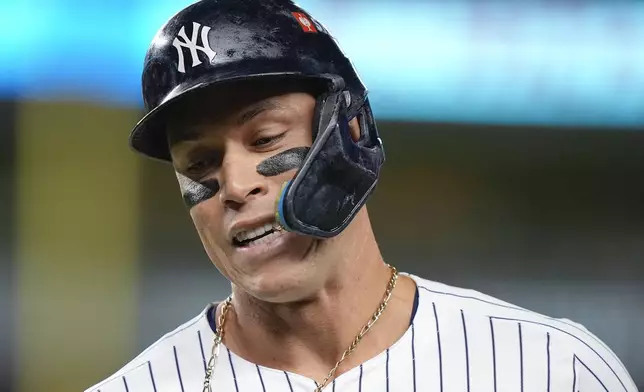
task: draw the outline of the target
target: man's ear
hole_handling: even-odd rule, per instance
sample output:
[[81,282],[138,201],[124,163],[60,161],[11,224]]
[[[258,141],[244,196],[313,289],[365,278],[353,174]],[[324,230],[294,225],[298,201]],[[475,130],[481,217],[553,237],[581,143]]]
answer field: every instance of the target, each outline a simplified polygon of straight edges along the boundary
[[354,142],[357,142],[360,138],[361,133],[359,124],[357,118],[358,117],[354,117],[349,123],[351,135]]

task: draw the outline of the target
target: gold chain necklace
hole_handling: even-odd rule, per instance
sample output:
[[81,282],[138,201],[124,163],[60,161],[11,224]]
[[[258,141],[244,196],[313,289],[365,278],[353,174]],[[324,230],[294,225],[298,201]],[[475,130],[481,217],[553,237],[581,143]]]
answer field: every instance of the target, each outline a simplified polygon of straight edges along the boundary
[[[334,376],[339,366],[356,348],[366,334],[381,316],[387,306],[389,300],[396,285],[398,274],[396,267],[388,265],[391,271],[391,276],[382,301],[368,322],[362,328],[350,345],[344,352],[341,357],[322,382],[323,383],[316,383],[316,388],[314,392],[321,392],[323,389]],[[232,304],[232,296],[229,296],[222,305],[222,310],[218,320],[218,327],[216,329],[210,357],[207,365],[205,378],[203,392],[212,392],[210,383],[219,355],[220,347],[224,337],[224,327],[227,313]]]

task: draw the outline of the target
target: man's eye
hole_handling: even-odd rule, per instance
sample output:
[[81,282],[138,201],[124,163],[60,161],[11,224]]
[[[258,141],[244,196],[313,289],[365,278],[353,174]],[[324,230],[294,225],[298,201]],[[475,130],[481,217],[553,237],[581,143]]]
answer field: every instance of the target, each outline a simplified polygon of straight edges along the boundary
[[209,164],[212,161],[208,159],[201,159],[203,160],[196,161],[190,164],[186,169],[187,172],[191,174],[197,174],[201,173],[208,168]]
[[258,147],[267,145],[271,143],[279,140],[283,137],[285,133],[281,133],[281,134],[273,136],[262,137],[255,140],[252,144],[254,146]]
[[221,165],[222,155],[219,151],[208,151],[203,153],[193,154],[189,156],[186,165],[185,170],[187,174],[192,174],[196,176],[202,175],[211,170]]

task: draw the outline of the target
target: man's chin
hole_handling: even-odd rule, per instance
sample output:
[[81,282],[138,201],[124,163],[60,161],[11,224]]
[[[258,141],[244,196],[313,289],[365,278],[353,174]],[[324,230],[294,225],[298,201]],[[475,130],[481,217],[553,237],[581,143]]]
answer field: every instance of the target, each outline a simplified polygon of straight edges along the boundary
[[259,279],[255,279],[246,286],[245,290],[248,295],[252,296],[254,299],[268,303],[275,304],[295,303],[305,301],[315,296],[317,284],[317,279],[313,278],[306,279],[297,277],[278,276],[278,277],[267,275]]
[[317,240],[312,238],[300,239],[300,241],[305,240],[308,244],[298,244],[298,251],[280,255],[276,257],[266,258],[235,260],[238,268],[244,271],[244,276],[238,276],[236,284],[253,297],[262,301],[273,303],[284,303],[304,300],[315,293],[318,285],[322,288],[323,280],[320,276],[320,272],[315,263],[314,254]]

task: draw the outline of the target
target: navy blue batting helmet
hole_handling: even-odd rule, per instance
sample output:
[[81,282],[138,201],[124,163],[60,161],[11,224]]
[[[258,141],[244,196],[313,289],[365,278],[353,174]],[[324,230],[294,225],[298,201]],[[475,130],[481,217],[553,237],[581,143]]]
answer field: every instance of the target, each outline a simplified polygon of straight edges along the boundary
[[[313,123],[313,144],[302,166],[293,179],[284,188],[277,205],[277,219],[288,230],[320,237],[331,237],[342,231],[364,204],[376,185],[384,158],[384,152],[367,97],[367,91],[352,64],[339,47],[335,39],[320,22],[289,0],[202,0],[183,9],[161,27],[149,48],[145,59],[142,80],[142,90],[146,114],[135,127],[129,138],[133,149],[149,157],[165,161],[171,160],[166,130],[169,108],[200,91],[217,92],[217,88],[230,87],[234,82],[285,78],[316,83],[320,86]],[[357,117],[361,130],[361,138],[355,143],[351,137],[348,122]]]

